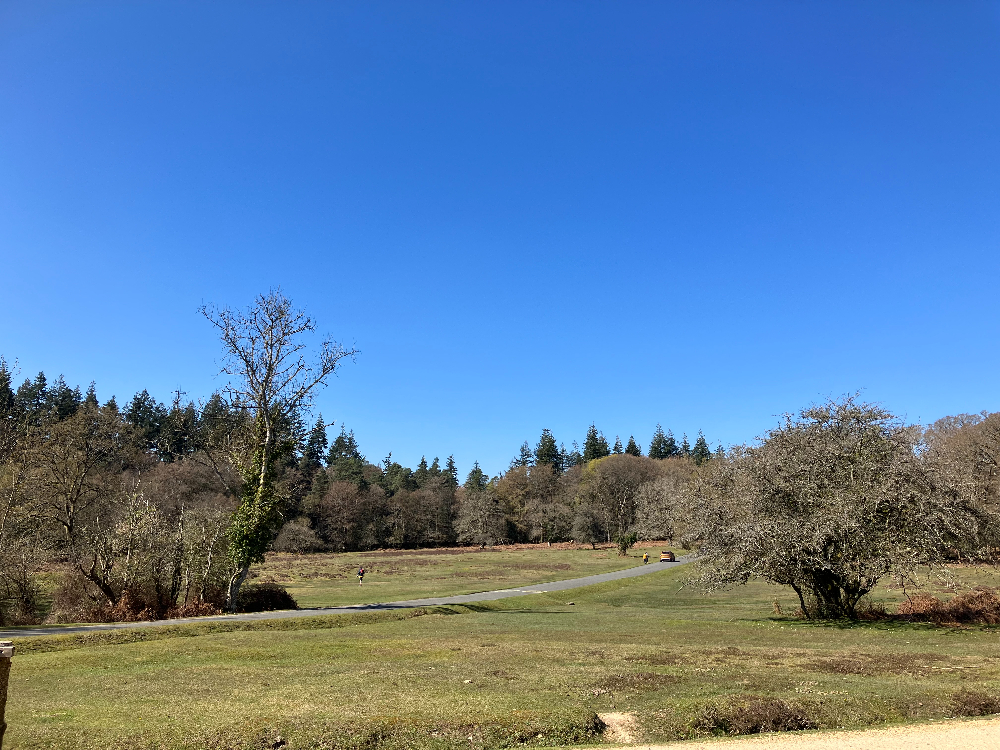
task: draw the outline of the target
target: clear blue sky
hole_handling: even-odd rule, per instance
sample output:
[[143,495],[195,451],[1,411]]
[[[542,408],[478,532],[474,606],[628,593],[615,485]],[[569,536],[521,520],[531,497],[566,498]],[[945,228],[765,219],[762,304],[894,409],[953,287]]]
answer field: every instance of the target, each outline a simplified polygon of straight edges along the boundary
[[568,445],[593,421],[609,438],[635,436],[645,448],[656,423],[727,445],[754,439],[787,411],[855,389],[913,421],[1000,407],[1000,6],[995,3],[629,3],[625,2],[63,3],[6,1],[0,10],[0,354],[19,363],[22,378],[43,370],[124,402],[143,387],[164,401],[176,387],[199,399],[216,389],[217,340],[195,309],[203,302],[240,306],[278,284],[334,337],[363,350],[318,401],[324,417],[354,429],[364,453],[377,461],[389,451],[404,464],[454,453],[464,476],[475,459],[496,473],[545,426]]

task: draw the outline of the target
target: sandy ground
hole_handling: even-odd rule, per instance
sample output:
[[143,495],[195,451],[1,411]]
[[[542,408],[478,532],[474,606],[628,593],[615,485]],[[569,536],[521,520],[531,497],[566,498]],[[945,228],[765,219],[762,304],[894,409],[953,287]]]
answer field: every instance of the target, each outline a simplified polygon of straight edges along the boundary
[[631,750],[934,750],[1000,750],[1000,718],[992,717],[984,719],[944,721],[918,725],[855,731],[759,735],[753,737],[681,742],[664,745],[623,745]]

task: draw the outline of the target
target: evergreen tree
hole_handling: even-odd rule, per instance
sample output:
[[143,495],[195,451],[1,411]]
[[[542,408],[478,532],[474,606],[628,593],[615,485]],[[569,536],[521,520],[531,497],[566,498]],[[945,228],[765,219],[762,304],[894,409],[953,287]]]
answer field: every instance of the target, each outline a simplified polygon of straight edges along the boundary
[[99,405],[96,392],[96,386],[93,380],[88,387],[83,403],[84,407],[91,409],[97,409]]
[[441,475],[441,470],[438,457],[434,457],[433,461],[429,469],[429,475],[432,477],[436,477]]
[[427,462],[425,456],[422,456],[417,468],[413,474],[413,479],[418,487],[422,487],[429,478],[430,474]]
[[604,436],[597,431],[596,427],[593,423],[588,430],[584,445],[583,461],[590,461],[596,459],[602,458],[610,454],[608,447],[607,441]]
[[666,437],[660,424],[657,424],[649,446],[649,450],[648,454],[650,458],[660,460],[668,457],[666,446]]
[[633,436],[630,436],[628,443],[625,449],[625,453],[631,455],[638,457],[643,455],[641,449],[635,441]]
[[702,432],[700,429],[691,455],[697,465],[700,465],[712,457],[712,453]]
[[562,469],[559,450],[550,429],[543,429],[542,433],[535,452],[535,465],[550,465],[556,473],[560,473]]
[[482,491],[488,486],[489,480],[487,476],[482,470],[477,461],[471,469],[463,486],[466,490],[471,492]]
[[680,449],[677,444],[672,431],[668,429],[665,436],[665,441],[663,445],[663,448],[666,454],[665,457],[670,457],[680,455]]
[[82,401],[82,397],[79,388],[69,388],[61,374],[46,391],[45,404],[45,411],[52,417],[58,420],[62,420],[75,414]]
[[579,449],[579,444],[575,441],[573,441],[572,448],[565,456],[564,461],[564,465],[567,469],[573,466],[580,465],[583,461],[583,457]]
[[320,414],[306,441],[299,464],[300,470],[309,477],[323,467],[323,461],[326,455],[328,447],[328,441],[325,422]]
[[683,433],[682,442],[679,453],[683,456],[690,457],[691,453],[691,448],[687,438],[686,433]]
[[[167,419],[168,413],[164,406],[156,402],[145,389],[133,397],[124,414],[126,421],[136,429],[147,451],[156,451],[159,445],[162,426]],[[90,401],[91,394],[89,390],[87,400]],[[96,391],[92,396],[96,402]]]
[[458,486],[458,474],[457,467],[454,460],[454,456],[450,455],[446,461],[446,465],[443,474],[446,485],[455,488]]
[[5,418],[12,415],[15,410],[15,396],[12,386],[12,374],[3,357],[0,357],[0,418]]
[[512,460],[510,467],[512,469],[520,467],[525,467],[533,465],[534,461],[534,456],[532,451],[528,442],[524,441],[520,448],[519,456]]
[[335,481],[351,482],[361,489],[365,489],[369,485],[365,475],[365,459],[360,453],[353,431],[348,432],[342,425],[341,432],[331,445],[327,457],[327,464],[330,470],[330,478]]
[[616,436],[616,440],[612,452],[619,455],[624,453],[621,441],[619,436]]
[[115,415],[119,414],[119,408],[117,404],[116,399],[113,394],[112,397],[105,403],[103,408],[107,410],[111,414]]
[[18,411],[33,423],[39,424],[46,414],[47,380],[43,372],[39,372],[34,381],[26,379],[22,385],[17,389],[15,396]]
[[382,480],[380,484],[390,497],[400,491],[408,491],[417,489],[417,485],[413,478],[413,472],[408,468],[403,466],[397,462],[392,461],[390,453],[383,462]]

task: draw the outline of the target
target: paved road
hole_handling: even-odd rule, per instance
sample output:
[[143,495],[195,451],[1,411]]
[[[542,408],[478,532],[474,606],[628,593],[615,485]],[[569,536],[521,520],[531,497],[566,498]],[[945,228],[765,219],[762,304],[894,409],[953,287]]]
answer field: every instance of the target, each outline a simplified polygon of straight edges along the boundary
[[552,582],[517,588],[441,597],[335,607],[277,611],[138,622],[40,627],[24,627],[0,631],[0,638],[28,637],[79,633],[130,628],[153,627],[186,623],[238,621],[251,621],[351,613],[362,611],[377,611],[480,602],[547,592],[568,590],[600,583],[646,575],[689,562],[693,559],[689,556],[680,558],[676,563],[653,563],[623,570],[573,579]]

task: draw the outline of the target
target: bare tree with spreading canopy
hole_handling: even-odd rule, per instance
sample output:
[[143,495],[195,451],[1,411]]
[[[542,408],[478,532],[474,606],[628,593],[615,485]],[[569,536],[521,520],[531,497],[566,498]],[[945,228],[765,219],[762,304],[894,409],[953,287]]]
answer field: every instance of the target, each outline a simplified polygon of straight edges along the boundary
[[252,564],[260,562],[282,524],[281,501],[275,487],[280,460],[294,448],[289,429],[298,415],[312,406],[312,397],[317,388],[325,385],[343,359],[356,357],[357,352],[327,338],[322,341],[318,358],[312,363],[306,360],[303,335],[316,331],[316,323],[302,311],[294,308],[292,302],[278,289],[258,297],[248,310],[238,311],[201,306],[200,311],[218,330],[226,354],[221,372],[233,378],[224,391],[234,408],[246,411],[248,422],[245,449],[234,456],[242,474],[243,481],[239,504],[229,530],[229,548],[233,570],[228,587],[226,606],[231,611],[235,609],[239,592]]
[[697,477],[691,485],[693,507],[699,508],[705,574],[702,580],[710,590],[759,578],[790,587],[797,593],[805,616],[856,618],[858,602],[886,575],[908,580],[919,566],[943,562],[949,550],[982,544],[991,523],[969,503],[919,456],[919,432],[879,407],[848,397],[804,410],[797,416],[787,415],[782,425],[769,432],[758,447],[741,447]]

